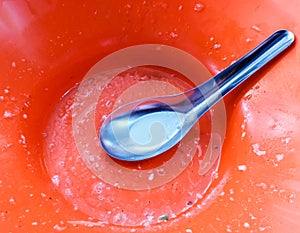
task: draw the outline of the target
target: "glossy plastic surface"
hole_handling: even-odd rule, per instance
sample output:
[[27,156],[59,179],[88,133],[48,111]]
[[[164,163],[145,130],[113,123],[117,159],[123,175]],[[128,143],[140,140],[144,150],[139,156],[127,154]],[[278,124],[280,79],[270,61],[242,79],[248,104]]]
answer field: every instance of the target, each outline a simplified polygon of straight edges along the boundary
[[[99,223],[95,218],[73,207],[55,186],[45,166],[44,145],[44,132],[50,116],[66,91],[73,87],[97,61],[107,54],[131,45],[147,43],[167,44],[184,50],[196,57],[214,74],[223,69],[277,29],[284,28],[294,31],[296,38],[300,37],[298,1],[260,1],[183,1],[2,1],[0,7],[0,138],[0,229],[4,232],[246,232],[295,232],[299,227],[300,189],[300,156],[300,112],[299,108],[300,96],[300,48],[298,42],[285,54],[266,67],[251,83],[241,86],[226,99],[227,131],[218,172],[202,199],[190,206],[188,211],[172,219],[148,226],[133,227]],[[184,182],[174,189],[178,197],[186,195]],[[127,206],[127,212],[134,212],[138,206],[133,203]],[[78,182],[85,183],[77,176]]]

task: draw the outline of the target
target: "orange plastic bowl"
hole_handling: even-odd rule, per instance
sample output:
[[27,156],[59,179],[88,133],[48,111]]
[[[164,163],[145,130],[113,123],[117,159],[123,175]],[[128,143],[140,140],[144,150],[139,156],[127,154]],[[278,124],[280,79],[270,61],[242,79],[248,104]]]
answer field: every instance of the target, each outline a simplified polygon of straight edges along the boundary
[[[103,57],[120,49],[135,45],[148,44],[161,44],[178,48],[196,57],[214,75],[255,46],[274,31],[283,28],[290,30],[300,37],[298,1],[216,1],[134,1],[2,1],[0,8],[0,80],[0,232],[232,232],[294,232],[298,229],[300,213],[300,160],[299,156],[300,148],[300,75],[300,48],[298,43],[227,97],[225,101],[227,124],[221,156],[206,173],[199,175],[194,168],[198,163],[192,163],[180,174],[164,185],[146,190],[127,190],[101,181],[76,154],[77,150],[71,130],[72,121],[67,117],[60,121],[55,118],[55,113],[63,109],[66,114],[75,89],[92,66]],[[112,91],[104,91],[99,101],[133,86],[138,82],[132,76],[142,76],[150,72],[152,76],[163,77],[165,83],[182,91],[194,85],[186,77],[164,68],[154,69],[143,67],[112,81],[111,85],[120,85]],[[173,158],[175,151],[181,148],[181,154],[186,154],[186,148],[179,145],[166,153],[164,158],[156,159],[141,164],[113,163],[132,171],[152,169],[165,164]],[[200,123],[201,131],[205,136],[211,129]],[[206,150],[207,137],[201,137],[202,150]],[[141,90],[151,95],[151,85]],[[210,121],[209,115],[200,120],[204,123]],[[112,110],[108,103],[105,114]],[[95,117],[101,117],[105,113],[99,112]],[[49,146],[55,147],[49,155]],[[61,123],[65,128],[57,130]],[[193,138],[187,138],[187,144]],[[149,180],[154,179],[150,173]]]

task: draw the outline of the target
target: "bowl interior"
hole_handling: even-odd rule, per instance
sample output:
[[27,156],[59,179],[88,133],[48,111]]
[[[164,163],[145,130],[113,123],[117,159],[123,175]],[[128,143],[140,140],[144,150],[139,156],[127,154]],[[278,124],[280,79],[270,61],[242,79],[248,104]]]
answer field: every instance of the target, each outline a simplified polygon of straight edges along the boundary
[[[297,23],[300,19],[296,10],[297,0],[290,1],[288,5],[282,1],[257,1],[242,2],[235,0],[214,2],[176,1],[107,1],[82,3],[63,1],[58,2],[40,1],[31,4],[26,1],[4,1],[0,6],[1,78],[0,87],[0,191],[0,227],[6,232],[22,231],[105,232],[214,232],[232,232],[242,230],[281,232],[293,232],[298,223],[300,203],[299,199],[300,163],[299,155],[299,91],[300,87],[299,70],[299,46],[297,42],[291,49],[256,74],[246,83],[225,98],[226,120],[226,134],[221,146],[221,155],[210,168],[209,172],[194,177],[191,167],[186,168],[186,174],[191,178],[188,182],[180,176],[172,178],[168,185],[143,191],[124,190],[114,186],[104,195],[98,181],[88,177],[97,175],[87,168],[83,160],[70,160],[68,165],[61,166],[60,176],[65,178],[58,181],[56,174],[60,157],[49,156],[49,135],[59,134],[56,146],[63,142],[70,142],[67,154],[79,149],[71,141],[74,136],[70,130],[48,131],[52,117],[59,107],[64,108],[73,92],[94,64],[107,55],[126,47],[144,44],[155,44],[172,46],[193,55],[213,75],[225,68],[276,30],[283,28],[293,31],[297,37],[300,33]],[[153,69],[149,71],[145,67],[135,72],[140,77],[149,72],[155,77],[170,77],[164,79],[144,80],[130,92],[140,91],[146,94],[158,94],[150,88],[165,85],[164,93],[187,89],[201,82],[201,77],[191,80],[186,77],[172,75],[166,70]],[[152,169],[170,160],[175,152],[176,148],[165,158],[143,164],[143,170]],[[129,88],[139,83],[125,77],[112,80],[112,85]],[[210,134],[211,129],[202,126],[206,121],[210,124],[212,115],[207,115],[200,126],[201,135]],[[76,189],[76,193],[69,193],[65,185],[63,190],[57,181]],[[138,165],[115,163],[128,169],[137,169]],[[120,89],[107,89],[100,100]],[[193,191],[194,200],[187,199],[189,191]],[[202,148],[209,140],[202,136]],[[74,167],[80,173],[66,173]],[[72,121],[68,119],[62,123],[72,126]],[[196,136],[191,135],[186,141],[191,142]],[[144,204],[139,215],[133,215]],[[137,199],[136,195],[140,195],[136,202],[125,202]],[[128,102],[132,94],[124,97]],[[116,213],[108,218],[109,211]],[[206,79],[211,75],[204,71]],[[199,190],[194,189],[199,181]],[[95,194],[98,200],[91,198]]]

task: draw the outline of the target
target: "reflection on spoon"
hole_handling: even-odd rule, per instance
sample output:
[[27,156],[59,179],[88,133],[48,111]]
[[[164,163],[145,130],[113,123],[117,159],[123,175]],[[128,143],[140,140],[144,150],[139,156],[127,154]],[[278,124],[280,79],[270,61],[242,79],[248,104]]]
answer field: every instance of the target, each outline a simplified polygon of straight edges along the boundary
[[204,113],[208,111],[213,105],[267,63],[283,51],[292,44],[294,40],[294,36],[292,32],[285,30],[279,30],[273,34],[258,46],[233,64],[212,78],[201,85],[193,89],[177,95],[157,97],[144,99],[132,102],[117,109],[107,117],[102,126],[99,135],[102,147],[108,154],[117,159],[129,161],[136,161],[151,158],[160,154],[171,148],[181,140]]

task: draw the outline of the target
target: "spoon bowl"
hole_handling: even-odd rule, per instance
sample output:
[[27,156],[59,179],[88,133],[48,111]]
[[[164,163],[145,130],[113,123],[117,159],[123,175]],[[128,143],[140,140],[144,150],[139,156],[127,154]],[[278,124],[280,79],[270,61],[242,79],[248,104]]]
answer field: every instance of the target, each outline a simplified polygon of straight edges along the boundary
[[[123,160],[134,161],[151,158],[165,151],[165,147],[171,148],[173,146],[184,136],[198,119],[196,116],[191,117],[186,110],[188,105],[181,102],[171,104],[176,99],[181,99],[186,97],[181,94],[174,96],[170,96],[139,100],[128,104],[114,111],[109,117],[110,120],[106,120],[103,124],[100,132],[100,136],[102,144],[113,157]],[[107,137],[107,135],[114,135],[111,137]],[[188,120],[193,121],[188,124]],[[189,109],[192,109],[192,105]]]
[[100,130],[99,136],[101,144],[104,150],[111,156],[118,159],[128,161],[138,161],[154,157],[166,151],[178,143],[188,132],[198,120],[204,114],[215,104],[222,98],[258,70],[282,52],[292,44],[294,40],[294,34],[287,30],[278,30],[258,46],[227,68],[206,82],[188,91],[176,95],[150,98],[135,101],[120,107],[110,114],[103,123]]

